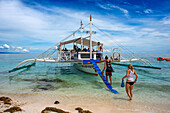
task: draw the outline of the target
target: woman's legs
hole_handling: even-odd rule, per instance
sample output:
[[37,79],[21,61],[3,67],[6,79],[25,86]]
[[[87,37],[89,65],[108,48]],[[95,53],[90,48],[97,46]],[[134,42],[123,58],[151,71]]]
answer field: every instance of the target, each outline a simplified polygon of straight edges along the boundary
[[133,93],[132,90],[134,85],[130,85],[130,96],[131,96],[130,100],[132,100]]
[[110,79],[110,85],[112,85],[112,77],[111,79],[112,73],[110,72],[106,72],[106,77],[107,83],[108,85],[108,75]]
[[113,77],[109,76],[110,80],[110,85],[112,85],[112,78]]
[[130,99],[131,101],[131,95],[128,90],[129,90],[130,86],[130,84],[126,83],[126,87],[124,88],[126,88],[126,92]]
[[107,85],[108,83],[108,76],[106,75]]

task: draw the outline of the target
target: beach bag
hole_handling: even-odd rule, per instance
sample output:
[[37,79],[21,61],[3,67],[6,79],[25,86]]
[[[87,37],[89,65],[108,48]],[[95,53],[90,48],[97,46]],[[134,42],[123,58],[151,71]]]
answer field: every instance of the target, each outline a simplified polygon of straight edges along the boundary
[[122,80],[121,87],[122,87],[126,86],[124,84],[124,80]]

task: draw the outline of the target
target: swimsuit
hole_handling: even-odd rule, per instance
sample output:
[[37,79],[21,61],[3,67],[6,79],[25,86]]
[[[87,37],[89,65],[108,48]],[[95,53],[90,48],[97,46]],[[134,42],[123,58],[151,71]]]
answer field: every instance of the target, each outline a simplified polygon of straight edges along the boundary
[[111,61],[107,62],[109,61],[106,61],[106,72],[114,72],[114,71],[111,65]]
[[130,86],[134,84],[134,82],[125,82],[130,85]]
[[[133,71],[131,70],[130,69],[130,74],[128,75],[127,80],[132,81],[134,81],[134,69]],[[126,82],[127,84],[132,85],[135,83],[133,82]]]
[[111,61],[107,62],[109,61],[106,61],[106,76],[107,76],[111,77],[112,75],[113,70],[111,66]]

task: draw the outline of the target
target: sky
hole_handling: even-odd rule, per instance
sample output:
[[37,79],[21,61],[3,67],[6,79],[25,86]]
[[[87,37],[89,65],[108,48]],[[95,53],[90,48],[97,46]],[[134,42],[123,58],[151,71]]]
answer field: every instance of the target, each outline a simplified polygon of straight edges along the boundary
[[[0,0],[0,51],[14,51],[37,52],[42,52],[59,42],[66,37],[76,30],[80,27],[80,21],[82,20],[83,24],[85,25],[89,23],[89,17],[91,13],[92,19],[93,24],[99,28],[99,30],[94,27],[97,33],[93,35],[96,40],[102,42],[106,48],[111,48],[116,43],[125,47],[135,53],[170,53],[170,0]],[[100,30],[109,35],[109,38],[100,31]],[[89,31],[89,28],[84,29]]]

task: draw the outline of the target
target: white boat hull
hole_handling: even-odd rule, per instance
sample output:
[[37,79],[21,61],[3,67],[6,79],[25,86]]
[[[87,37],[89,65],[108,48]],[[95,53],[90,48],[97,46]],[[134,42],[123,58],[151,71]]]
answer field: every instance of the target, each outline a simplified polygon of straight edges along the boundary
[[[73,66],[78,70],[86,73],[94,75],[98,75],[98,73],[95,69],[93,65],[94,64],[85,64],[75,63]],[[102,61],[101,63],[97,63],[97,64],[101,71],[102,71],[104,67],[104,63]]]

